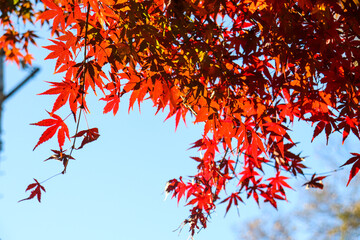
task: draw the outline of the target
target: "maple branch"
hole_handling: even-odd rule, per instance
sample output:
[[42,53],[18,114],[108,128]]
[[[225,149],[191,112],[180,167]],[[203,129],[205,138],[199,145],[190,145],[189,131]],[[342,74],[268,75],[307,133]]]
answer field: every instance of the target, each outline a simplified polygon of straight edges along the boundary
[[[85,70],[86,65],[87,45],[88,26],[88,22],[90,10],[90,4],[88,1],[86,18],[85,27],[84,46],[84,50],[83,69],[82,78],[80,81],[81,103],[80,109],[77,121],[76,131],[75,132],[73,144],[71,148],[69,156],[70,155],[71,156],[73,151],[75,148],[76,141],[77,137],[76,136],[79,130],[79,127],[81,118],[81,114],[84,107],[84,92],[85,78],[86,68]],[[66,170],[66,165],[64,169],[62,172],[64,174]]]
[[[84,51],[83,68],[82,78],[80,82],[81,99],[82,97],[81,102],[82,106],[80,107],[83,107],[83,104],[84,90],[86,69],[85,70],[86,64],[87,46],[88,24],[88,23],[90,8],[90,3],[88,2],[86,18],[85,27],[84,45]],[[81,110],[80,113],[81,115]]]
[[240,161],[239,159],[241,154],[243,154],[239,151],[238,151],[235,164],[234,169],[234,173],[236,178],[238,179],[238,177],[236,173],[235,174],[237,166]]
[[[325,175],[333,173],[344,170],[343,166],[338,168],[330,171],[317,173],[315,174],[319,175]],[[303,176],[307,181],[306,175],[307,176],[311,176],[315,173],[303,173],[299,175]],[[264,164],[269,166],[273,168],[277,168],[275,166],[270,163],[266,162],[264,162]],[[278,166],[284,171],[289,171],[287,170],[281,165]]]
[[[325,172],[315,173],[318,175],[325,175],[333,173],[344,170],[344,169],[343,167],[339,167],[339,168],[329,171]],[[305,175],[303,176],[307,175],[309,176],[314,174],[310,173],[304,173],[303,175]]]
[[[79,129],[81,114],[83,109],[81,108],[79,112],[77,125],[76,127],[75,136],[77,135]],[[75,137],[74,136],[74,141],[69,154],[71,156],[74,149],[75,149],[75,145],[77,137]]]

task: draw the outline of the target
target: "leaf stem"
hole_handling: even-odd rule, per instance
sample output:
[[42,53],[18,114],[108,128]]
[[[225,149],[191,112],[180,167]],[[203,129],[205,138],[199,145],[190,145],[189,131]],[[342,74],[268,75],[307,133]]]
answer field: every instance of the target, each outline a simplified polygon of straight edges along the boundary
[[48,178],[41,182],[39,183],[42,184],[51,179],[59,175],[64,174],[61,172],[58,173]]

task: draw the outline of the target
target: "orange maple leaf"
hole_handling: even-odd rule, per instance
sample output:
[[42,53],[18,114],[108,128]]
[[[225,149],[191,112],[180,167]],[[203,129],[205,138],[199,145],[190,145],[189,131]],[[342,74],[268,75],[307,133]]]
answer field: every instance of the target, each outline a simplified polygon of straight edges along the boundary
[[65,140],[65,134],[70,141],[68,126],[67,128],[67,126],[64,122],[58,115],[51,113],[48,112],[51,117],[54,117],[51,119],[45,119],[40,121],[36,123],[31,124],[31,125],[42,126],[48,127],[43,133],[39,139],[38,143],[36,145],[33,150],[34,150],[41,144],[47,141],[53,137],[58,130],[58,142],[61,149],[64,144]]

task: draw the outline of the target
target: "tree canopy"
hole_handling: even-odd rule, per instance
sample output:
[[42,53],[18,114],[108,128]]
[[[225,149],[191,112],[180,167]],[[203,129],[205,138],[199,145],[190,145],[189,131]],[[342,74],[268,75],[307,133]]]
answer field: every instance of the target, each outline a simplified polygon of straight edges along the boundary
[[[94,94],[104,103],[104,113],[117,113],[123,95],[129,95],[129,111],[146,100],[151,100],[156,109],[167,113],[167,119],[175,118],[176,128],[181,120],[204,125],[203,135],[191,145],[203,154],[192,158],[198,165],[195,174],[188,179],[174,178],[168,182],[165,190],[179,201],[183,198],[190,207],[190,216],[182,223],[189,224],[192,236],[197,228],[206,227],[208,217],[220,202],[227,204],[226,211],[246,198],[253,198],[257,203],[264,201],[277,208],[277,201],[286,199],[285,189],[292,187],[286,182],[290,178],[304,174],[305,165],[296,144],[291,137],[292,124],[297,120],[311,123],[314,127],[313,141],[323,131],[327,140],[336,132],[341,133],[344,142],[351,133],[359,139],[360,117],[359,105],[360,67],[357,61],[360,57],[360,5],[358,0],[151,0],[44,0],[40,1],[18,0],[8,0],[0,6],[2,33],[0,37],[0,47],[4,50],[6,60],[22,64],[31,64],[32,56],[28,49],[29,44],[36,44],[36,31],[28,30],[30,26],[51,28],[50,44],[44,47],[50,51],[46,59],[56,59],[54,72],[64,76],[61,82],[49,82],[49,89],[41,94],[56,96],[48,112],[50,117],[33,124],[45,128],[34,149],[52,138],[57,138],[58,145],[48,158],[63,161],[65,174],[69,160],[74,158],[73,153],[99,137],[99,130],[96,126],[80,129],[80,122],[90,113],[87,101],[89,95]],[[352,153],[352,158],[343,161],[343,165],[351,165],[348,185],[360,168],[360,153]],[[32,190],[28,200],[37,197],[39,201],[45,188],[37,180],[26,189]],[[322,181],[325,177],[314,174],[306,186],[323,188]],[[228,182],[236,182],[237,188],[231,192],[225,192]],[[68,115],[61,116],[59,109],[68,109]]]

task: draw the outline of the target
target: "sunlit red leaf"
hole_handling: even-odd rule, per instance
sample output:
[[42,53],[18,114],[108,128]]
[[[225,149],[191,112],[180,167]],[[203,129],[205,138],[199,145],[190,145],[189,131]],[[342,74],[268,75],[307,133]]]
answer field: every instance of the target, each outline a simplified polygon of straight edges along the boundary
[[66,102],[69,101],[70,108],[74,115],[75,113],[76,115],[77,108],[81,98],[80,89],[77,83],[70,81],[65,81],[67,80],[60,82],[49,82],[52,84],[52,88],[40,94],[41,95],[59,95],[56,100],[53,106],[52,113],[53,113],[65,105]]
[[55,69],[58,69],[62,64],[67,65],[73,57],[72,53],[70,51],[68,46],[66,46],[66,44],[60,41],[50,40],[55,44],[43,47],[51,51],[53,51],[44,59],[57,59]]
[[48,127],[43,133],[39,139],[38,143],[36,145],[33,150],[34,150],[41,144],[47,141],[52,138],[55,134],[57,131],[58,133],[58,143],[60,147],[61,148],[64,144],[65,140],[65,136],[70,140],[68,127],[67,126],[64,122],[59,116],[55,114],[49,113],[49,115],[53,118],[49,119],[46,119],[33,124],[32,125],[47,127]]

